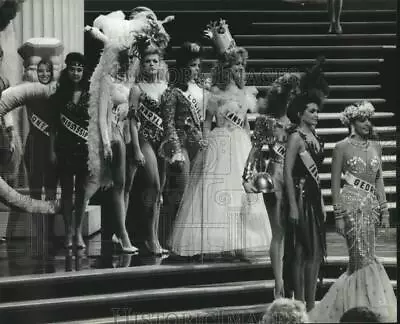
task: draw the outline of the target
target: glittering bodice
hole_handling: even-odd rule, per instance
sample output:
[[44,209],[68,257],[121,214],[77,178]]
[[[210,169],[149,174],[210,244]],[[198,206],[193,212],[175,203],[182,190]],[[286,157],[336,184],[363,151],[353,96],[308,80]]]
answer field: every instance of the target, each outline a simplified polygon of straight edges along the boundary
[[373,145],[369,145],[364,149],[352,146],[351,143],[345,153],[344,160],[344,172],[348,171],[354,175],[374,185],[376,177],[381,165],[381,161],[379,157],[377,149]]
[[[159,144],[163,136],[163,132],[161,114],[161,100],[156,100],[148,94],[142,90],[139,100],[140,104],[144,105],[145,111],[141,110],[137,112],[137,116],[139,120],[141,125],[139,129],[139,136],[145,139],[151,143],[157,145]],[[150,112],[155,113],[152,115]]]

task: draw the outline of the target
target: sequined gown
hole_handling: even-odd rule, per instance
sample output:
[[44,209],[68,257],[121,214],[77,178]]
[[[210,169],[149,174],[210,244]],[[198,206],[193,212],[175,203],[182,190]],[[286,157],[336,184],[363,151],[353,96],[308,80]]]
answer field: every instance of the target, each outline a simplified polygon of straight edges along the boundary
[[[382,316],[382,322],[397,322],[397,301],[392,286],[384,268],[375,256],[375,229],[379,219],[379,204],[375,193],[362,189],[350,184],[346,181],[340,192],[339,202],[347,212],[344,219],[345,223],[345,235],[349,258],[347,271],[341,275],[328,291],[320,303],[316,305],[309,315],[313,322],[338,322],[344,312],[351,308],[365,306]],[[344,161],[346,180],[349,174],[365,180],[366,171],[369,178],[376,179],[381,162],[377,150],[371,145],[367,154],[351,155]],[[374,182],[368,182],[374,186]],[[364,188],[369,188],[365,184]]]
[[184,256],[192,256],[198,254],[218,254],[224,252],[235,255],[253,255],[258,252],[264,256],[268,253],[271,237],[271,230],[262,194],[246,194],[243,188],[241,176],[251,147],[250,137],[243,127],[247,109],[255,103],[250,90],[239,90],[235,92],[229,92],[213,94],[208,101],[207,110],[216,117],[216,127],[209,133],[207,149],[201,150],[194,160],[193,168],[177,216],[172,235],[169,241],[172,252]]

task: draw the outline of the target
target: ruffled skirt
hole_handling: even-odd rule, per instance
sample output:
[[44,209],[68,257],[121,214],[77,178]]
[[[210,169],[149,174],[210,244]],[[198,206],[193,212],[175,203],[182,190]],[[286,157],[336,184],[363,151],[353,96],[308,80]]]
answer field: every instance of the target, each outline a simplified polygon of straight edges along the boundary
[[231,130],[222,127],[214,129],[210,134],[208,147],[198,153],[194,161],[189,183],[185,190],[169,242],[170,249],[176,254],[183,256],[192,256],[198,254],[215,254],[227,252],[243,255],[249,255],[260,254],[264,256],[268,254],[271,238],[271,229],[262,194],[248,194],[244,191],[241,178],[247,157],[250,151],[251,145],[249,137],[243,129],[238,128]]

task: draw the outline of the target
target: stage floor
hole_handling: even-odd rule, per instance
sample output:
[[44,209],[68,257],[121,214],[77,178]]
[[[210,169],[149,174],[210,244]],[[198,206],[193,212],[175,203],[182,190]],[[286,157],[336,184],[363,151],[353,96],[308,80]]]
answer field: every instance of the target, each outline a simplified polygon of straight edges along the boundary
[[[42,248],[40,253],[33,252],[31,239],[24,240],[20,239],[0,243],[0,277],[23,275],[53,273],[59,273],[71,271],[88,271],[96,269],[149,266],[149,265],[160,266],[164,265],[194,263],[198,264],[202,262],[206,263],[227,262],[227,259],[219,260],[173,260],[167,256],[157,257],[143,251],[139,255],[119,254],[107,247],[111,246],[110,242],[102,242],[99,234],[87,240],[87,249],[78,251],[68,251],[62,247],[62,240],[58,241],[54,244],[45,244]],[[397,254],[396,237],[396,229],[392,228],[386,231],[380,229],[377,236],[376,254],[380,258],[396,259]],[[346,258],[347,254],[344,238],[332,231],[327,233],[327,246],[328,260]],[[269,263],[269,257],[266,256],[244,261],[236,260],[228,260],[228,262],[244,262]]]

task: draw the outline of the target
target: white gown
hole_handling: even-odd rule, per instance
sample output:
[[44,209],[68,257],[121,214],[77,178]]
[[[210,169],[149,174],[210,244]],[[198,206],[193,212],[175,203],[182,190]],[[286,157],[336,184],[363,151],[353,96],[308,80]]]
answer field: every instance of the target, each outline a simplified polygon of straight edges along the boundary
[[210,133],[208,137],[208,147],[198,153],[194,161],[188,186],[186,187],[174,226],[173,232],[169,240],[169,245],[173,253],[183,256],[192,256],[198,254],[218,254],[223,252],[248,256],[260,255],[264,256],[268,254],[271,238],[271,229],[262,194],[247,194],[244,190],[242,184],[242,175],[247,157],[251,148],[251,143],[248,133],[229,119],[229,113],[234,113],[239,120],[244,120],[248,109],[252,109],[255,105],[255,98],[250,88],[211,95],[206,109],[215,115],[217,125]]

